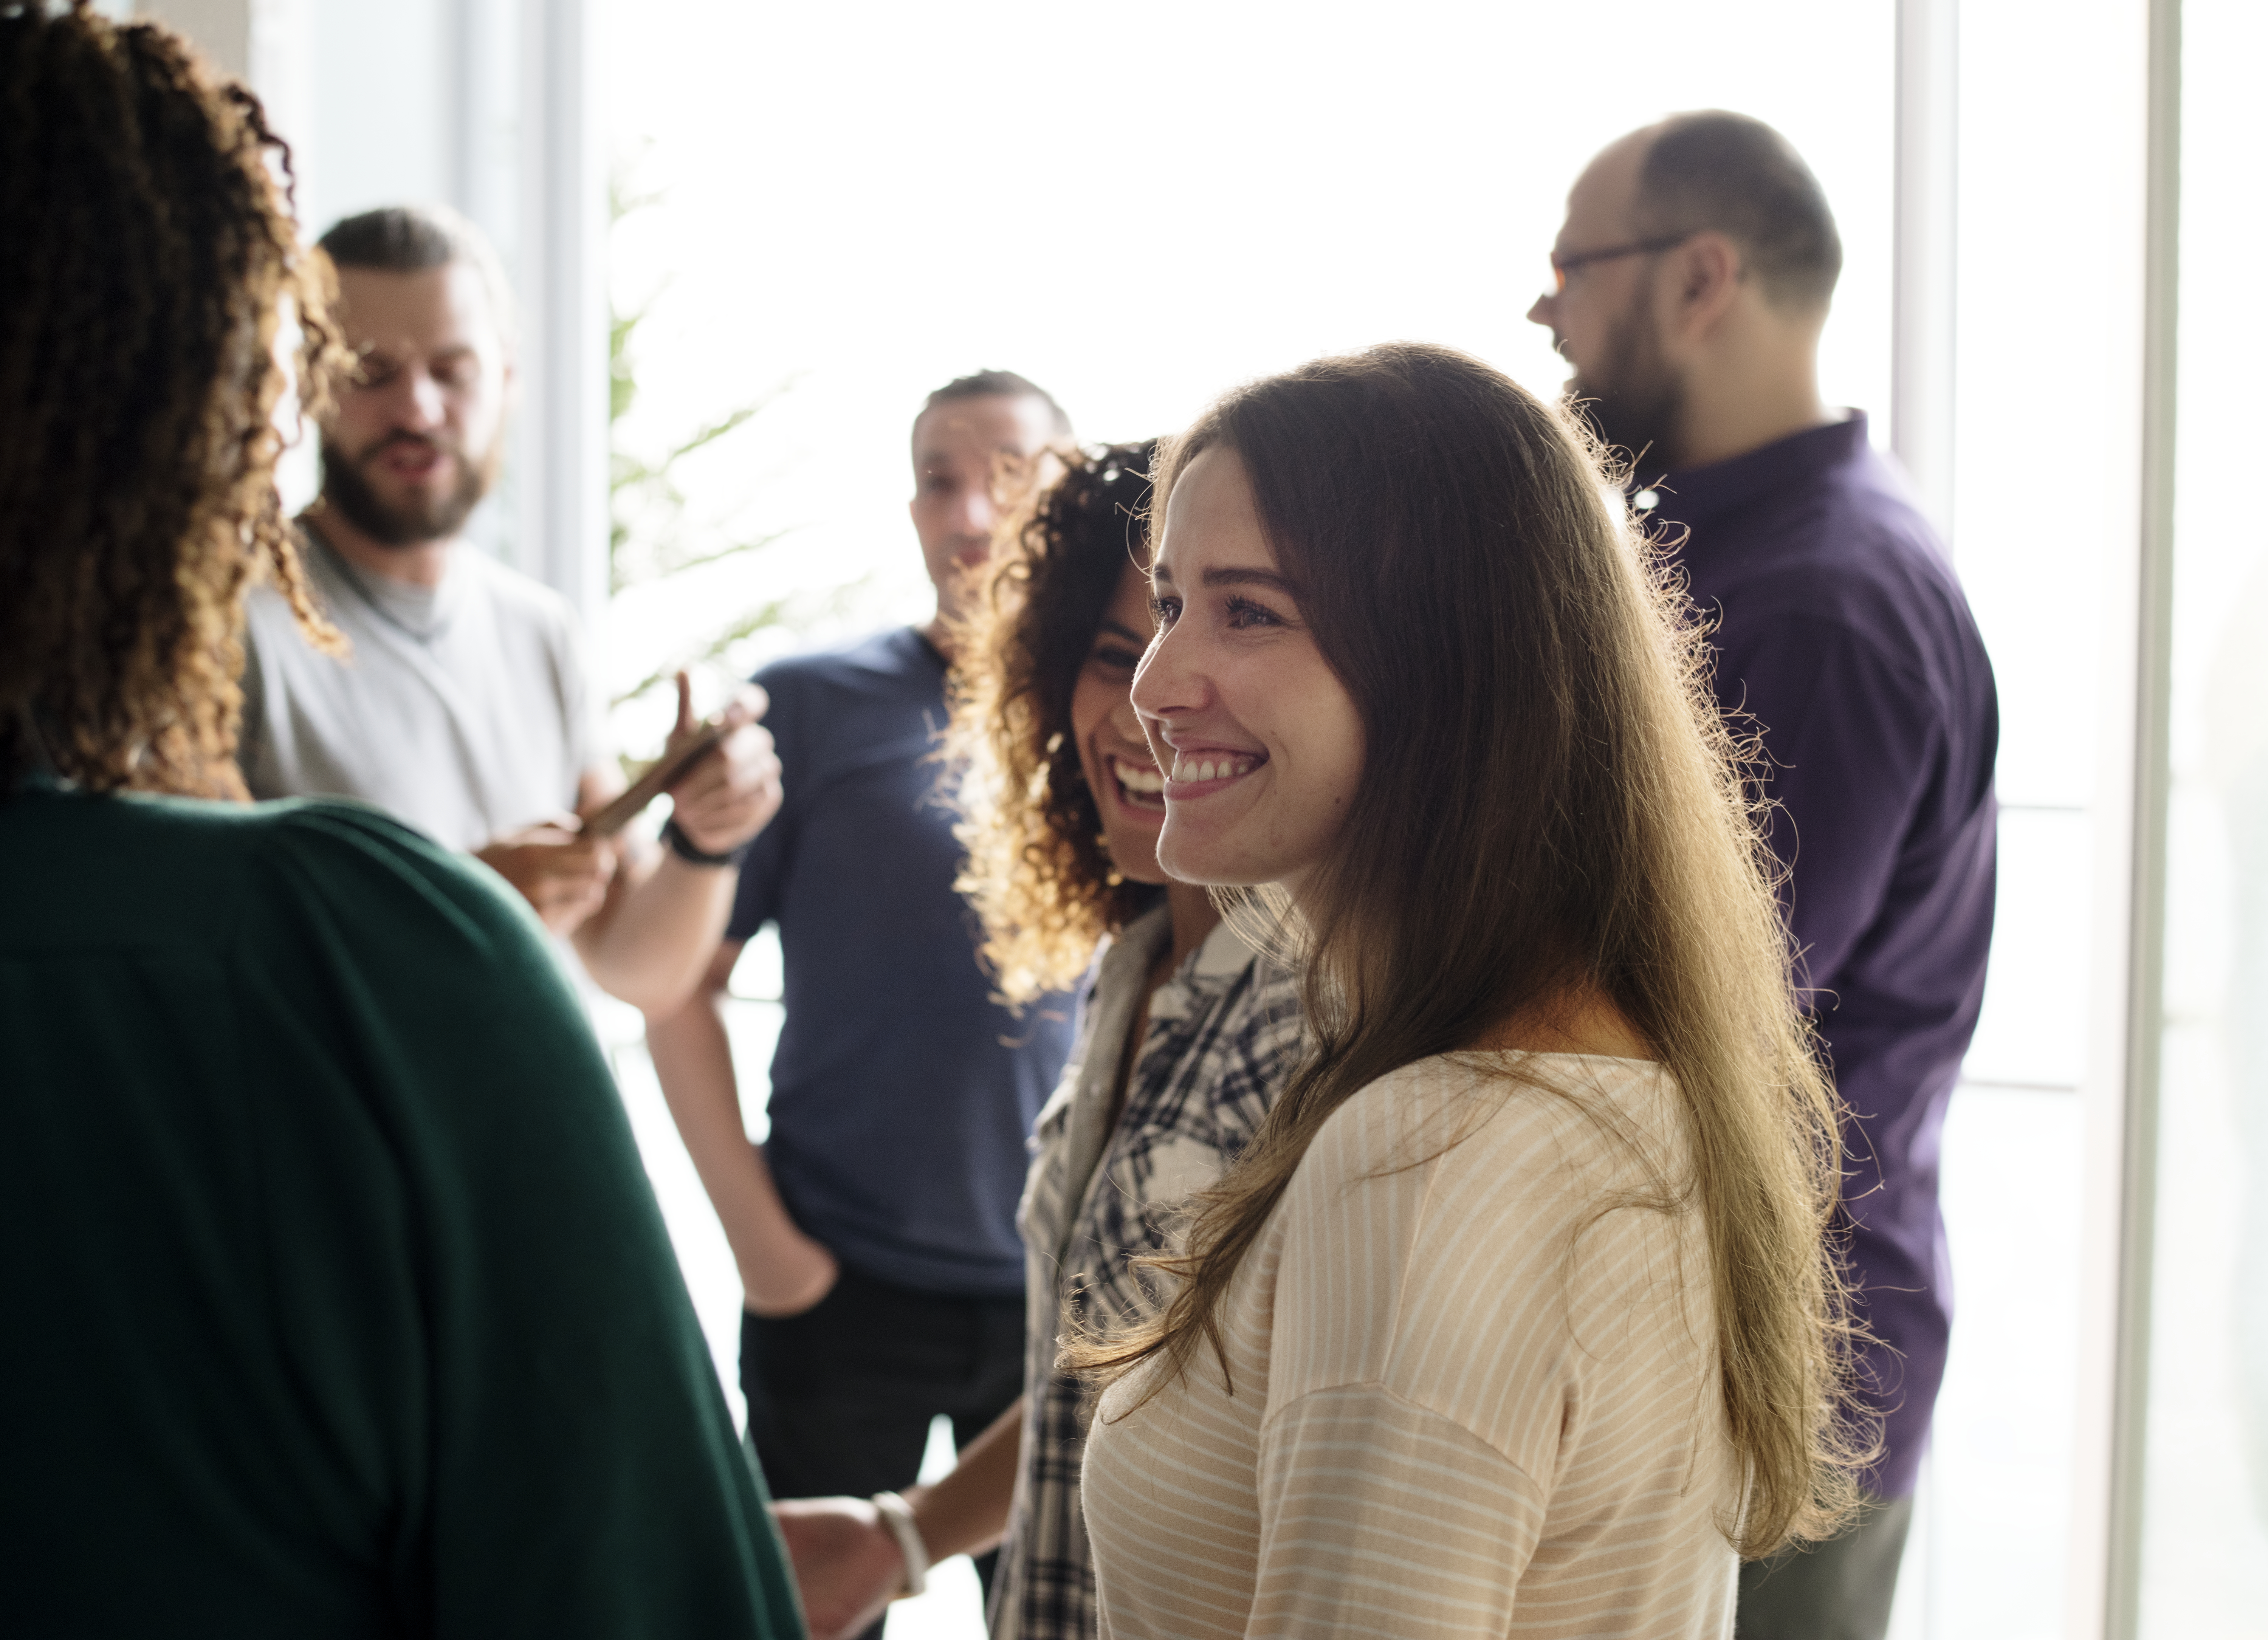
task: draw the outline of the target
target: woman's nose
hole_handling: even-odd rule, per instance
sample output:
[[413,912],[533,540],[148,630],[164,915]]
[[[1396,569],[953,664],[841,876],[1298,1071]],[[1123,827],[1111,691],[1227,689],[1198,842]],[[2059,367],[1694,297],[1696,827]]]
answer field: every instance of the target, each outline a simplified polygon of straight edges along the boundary
[[1169,627],[1157,635],[1138,666],[1129,697],[1140,718],[1160,719],[1196,708],[1203,686],[1192,664],[1191,646],[1178,627]]

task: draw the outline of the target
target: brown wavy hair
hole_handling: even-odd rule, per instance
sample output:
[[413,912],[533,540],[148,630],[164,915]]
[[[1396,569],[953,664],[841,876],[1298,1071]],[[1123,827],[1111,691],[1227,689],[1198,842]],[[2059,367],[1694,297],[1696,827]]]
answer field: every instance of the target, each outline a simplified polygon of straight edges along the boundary
[[1085,778],[1070,715],[1073,688],[1123,574],[1139,550],[1154,443],[1064,453],[1064,475],[1041,493],[1000,555],[973,614],[957,635],[954,696],[946,756],[961,769],[958,833],[968,858],[956,886],[977,912],[983,930],[981,953],[1005,1000],[1020,1005],[1078,980],[1103,933],[1119,929],[1155,899],[1157,887],[1125,879],[1111,863],[1096,800]]
[[249,91],[217,78],[179,37],[154,24],[113,25],[81,2],[59,13],[40,4],[0,4],[0,794],[43,763],[81,787],[243,798],[233,757],[240,702],[242,593],[255,571],[270,574],[317,643],[337,643],[311,606],[273,482],[283,441],[272,422],[288,377],[276,356],[280,330],[296,318],[303,401],[320,409],[330,374],[346,362],[329,320],[333,284],[325,261],[302,248],[271,155],[289,178],[289,157]]
[[[1147,1327],[1068,1351],[1071,1364],[1108,1377],[1155,1355],[1152,1394],[1208,1344],[1226,1365],[1216,1315],[1229,1284],[1321,1127],[1349,1097],[1405,1064],[1469,1048],[1507,1019],[1543,1017],[1569,994],[1610,998],[1674,1077],[1684,1113],[1686,1173],[1597,1207],[1694,1212],[1705,1230],[1722,1406],[1749,1482],[1744,1508],[1723,1529],[1744,1556],[1830,1533],[1847,1514],[1864,1452],[1847,1392],[1851,1323],[1830,1230],[1840,1172],[1839,1112],[1795,996],[1790,952],[1744,757],[1709,698],[1697,629],[1665,567],[1609,503],[1609,477],[1572,417],[1480,362],[1444,349],[1403,343],[1320,362],[1230,393],[1160,453],[1152,520],[1194,457],[1219,446],[1241,459],[1267,538],[1311,632],[1363,718],[1366,765],[1342,829],[1293,909],[1279,890],[1216,893],[1234,916],[1286,918],[1307,957],[1305,1003],[1314,1045],[1240,1159],[1205,1198],[1182,1257],[1160,1261],[1183,1279],[1169,1305]],[[1569,1099],[1541,1066],[1505,1077]]]

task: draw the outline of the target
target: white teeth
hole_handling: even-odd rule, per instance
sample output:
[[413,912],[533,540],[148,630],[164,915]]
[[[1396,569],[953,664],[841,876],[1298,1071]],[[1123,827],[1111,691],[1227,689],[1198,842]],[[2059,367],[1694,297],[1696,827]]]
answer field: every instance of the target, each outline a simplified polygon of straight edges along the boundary
[[1111,761],[1114,774],[1121,784],[1130,791],[1149,794],[1162,793],[1166,778],[1152,766],[1138,766],[1114,757]]
[[1189,758],[1176,754],[1174,763],[1173,780],[1183,783],[1199,783],[1240,776],[1257,767],[1259,759],[1242,754],[1213,758]]

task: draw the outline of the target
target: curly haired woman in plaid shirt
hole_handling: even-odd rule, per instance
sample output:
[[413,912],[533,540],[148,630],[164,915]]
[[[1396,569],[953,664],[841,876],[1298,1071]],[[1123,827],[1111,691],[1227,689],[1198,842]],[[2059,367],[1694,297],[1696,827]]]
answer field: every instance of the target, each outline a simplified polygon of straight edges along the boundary
[[1055,1364],[1063,1325],[1105,1330],[1149,1318],[1161,1300],[1135,1258],[1163,1248],[1190,1193],[1211,1183],[1241,1151],[1297,1061],[1301,1034],[1296,977],[1259,957],[1225,925],[1203,889],[1167,881],[1155,861],[1164,786],[1128,698],[1133,673],[1152,631],[1148,580],[1136,560],[1152,446],[1114,446],[1079,459],[1041,500],[966,639],[949,748],[970,770],[962,785],[969,864],[962,884],[987,930],[986,955],[1007,998],[1025,1002],[1086,975],[1077,1041],[1057,1092],[1039,1117],[1020,1223],[1027,1246],[1030,1343],[1025,1397],[966,1451],[948,1477],[900,1498],[800,1500],[778,1510],[815,1637],[857,1634],[938,1558],[1001,1544],[989,1614],[995,1640],[1086,1640],[1096,1634],[1093,1573],[1081,1507],[1082,1386]]

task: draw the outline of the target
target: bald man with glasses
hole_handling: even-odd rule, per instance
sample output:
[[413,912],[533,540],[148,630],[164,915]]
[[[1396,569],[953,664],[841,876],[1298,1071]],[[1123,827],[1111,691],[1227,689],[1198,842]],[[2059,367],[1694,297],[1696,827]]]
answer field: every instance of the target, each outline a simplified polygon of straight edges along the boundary
[[1980,1005],[1994,904],[1997,702],[1990,664],[1943,548],[1898,471],[1870,448],[1865,416],[1822,404],[1815,357],[1842,255],[1824,194],[1792,146],[1764,124],[1734,114],[1674,115],[1606,148],[1577,180],[1551,260],[1552,287],[1529,312],[1575,368],[1568,392],[1627,460],[1631,507],[1673,542],[1714,648],[1713,688],[1737,726],[1762,731],[1771,844],[1787,871],[1782,891],[1807,999],[1847,1110],[1845,1210],[1855,1312],[1874,1337],[1856,1364],[1859,1399],[1880,1423],[1882,1447],[1862,1479],[1867,1503],[1855,1526],[1834,1541],[1743,1568],[1735,1632],[1740,1640],[1881,1640],[1950,1335],[1949,1262],[1936,1190],[1941,1125]]

